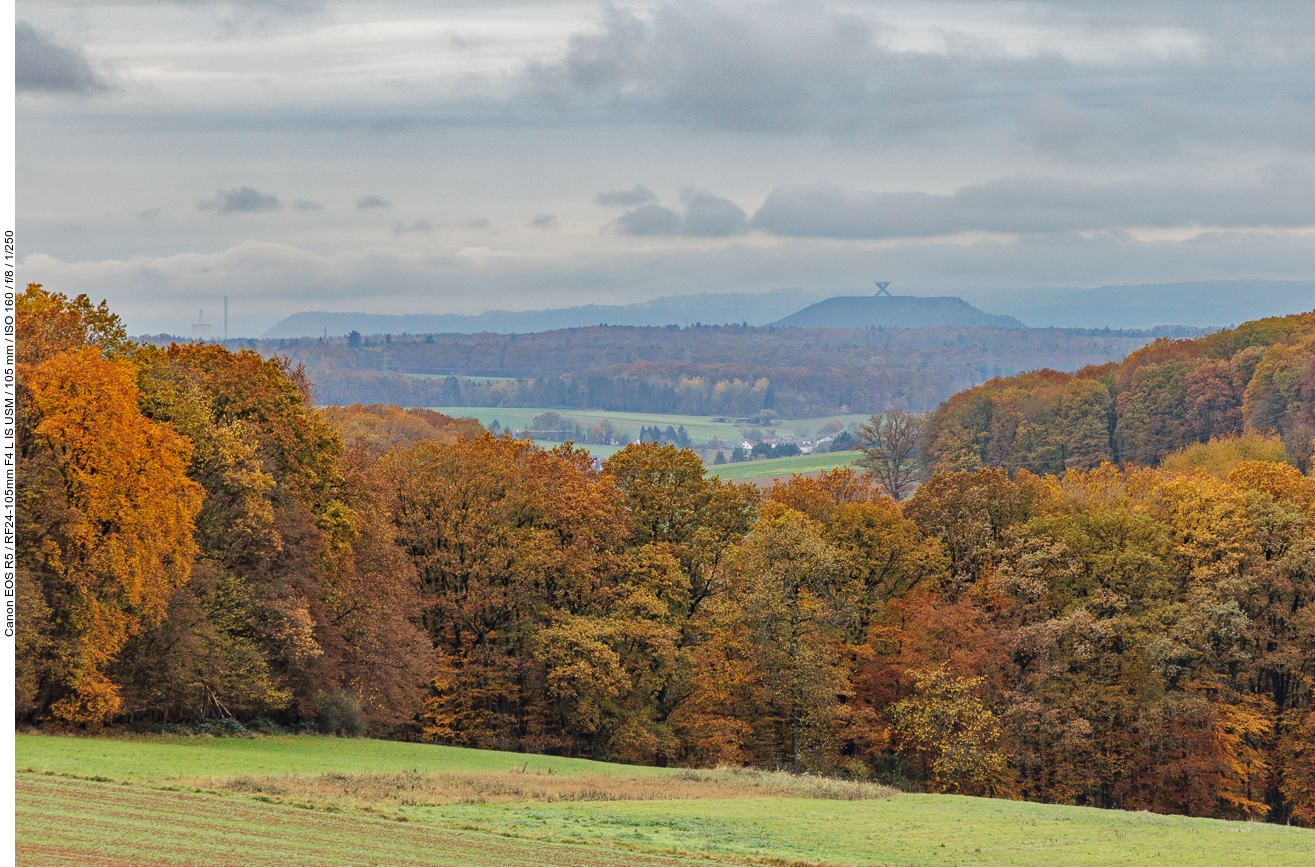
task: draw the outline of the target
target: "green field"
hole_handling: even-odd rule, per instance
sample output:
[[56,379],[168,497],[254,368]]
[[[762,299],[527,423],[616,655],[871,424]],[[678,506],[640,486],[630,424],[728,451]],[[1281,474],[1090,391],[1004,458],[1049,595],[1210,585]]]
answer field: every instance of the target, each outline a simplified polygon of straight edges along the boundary
[[[614,412],[599,410],[557,409],[552,410],[567,418],[572,419],[587,427],[604,420],[610,420],[622,434],[637,440],[641,426],[653,426],[678,428],[683,425],[691,438],[697,445],[711,440],[721,440],[728,448],[739,443],[742,438],[739,425],[728,423],[715,423],[705,416]],[[475,418],[487,427],[496,419],[503,427],[526,428],[534,417],[549,410],[542,408],[491,407],[431,407],[431,409],[456,417]],[[812,437],[823,423],[837,419],[843,424],[866,421],[870,416],[864,414],[847,414],[804,419],[783,419],[776,424],[777,436],[791,436]]]
[[[607,459],[617,452],[621,451],[622,447],[618,446],[599,445],[595,444],[575,443],[576,447],[584,449],[591,455],[596,458]],[[543,449],[552,449],[562,444],[558,442],[540,440],[531,441],[537,446]]]
[[20,774],[16,783],[17,864],[47,867],[245,867],[264,864],[273,867],[466,867],[568,865],[575,867],[661,867],[710,862],[633,851],[626,848],[571,845],[446,827],[436,822],[408,822],[405,816],[383,817],[362,813],[344,814],[204,793],[126,787],[98,782]]
[[790,475],[814,473],[843,466],[853,466],[862,453],[856,452],[840,452],[818,455],[806,455],[797,457],[764,459],[708,467],[708,475],[717,475],[724,481],[736,481],[777,477],[783,479],[788,479]]
[[154,737],[147,739],[83,738],[19,735],[16,747],[16,767],[40,774],[109,775],[117,779],[163,780],[220,774],[253,776],[333,773],[442,772],[502,772],[529,761],[528,771],[539,770],[565,776],[584,774],[663,774],[671,771],[574,759],[377,740],[309,736],[265,737],[257,739],[193,737]]
[[977,865],[1096,867],[1125,864],[1222,865],[1309,865],[1315,862],[1315,832],[1272,826],[950,796],[898,795],[888,800],[838,801],[790,799],[754,799],[558,805],[486,805],[433,808],[431,814],[438,820],[465,819],[495,829],[535,824],[565,840],[636,842],[658,849],[705,852],[715,855],[783,858],[839,864],[904,864],[934,867]]
[[1315,831],[1275,826],[949,796],[899,794],[879,787],[752,772],[686,772],[413,744],[311,737],[247,739],[176,738],[126,739],[19,736],[17,743],[19,863],[86,865],[477,865],[488,864],[659,865],[729,863],[1023,867],[1172,864],[1176,867],[1293,867],[1315,863]]

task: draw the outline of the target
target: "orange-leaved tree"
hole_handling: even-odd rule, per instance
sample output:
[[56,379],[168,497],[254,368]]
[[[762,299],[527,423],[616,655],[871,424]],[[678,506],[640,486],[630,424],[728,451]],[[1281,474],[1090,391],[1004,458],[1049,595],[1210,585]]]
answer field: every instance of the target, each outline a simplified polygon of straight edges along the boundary
[[169,425],[149,421],[138,409],[135,365],[124,359],[106,359],[98,347],[85,347],[57,353],[25,371],[25,395],[31,428],[22,432],[21,517],[24,527],[20,566],[41,595],[37,633],[25,640],[43,650],[44,662],[32,675],[27,704],[70,721],[97,724],[120,708],[119,688],[104,673],[129,638],[163,617],[170,595],[187,580],[196,548],[192,538],[193,521],[201,506],[201,488],[185,476],[191,444]]

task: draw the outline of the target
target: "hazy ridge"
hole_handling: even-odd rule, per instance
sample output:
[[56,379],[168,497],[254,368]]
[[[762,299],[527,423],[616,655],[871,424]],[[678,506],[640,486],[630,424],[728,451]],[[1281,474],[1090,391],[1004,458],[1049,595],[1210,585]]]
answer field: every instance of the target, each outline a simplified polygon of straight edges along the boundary
[[[1142,329],[1178,325],[1200,328],[1222,327],[1259,317],[1294,313],[1315,306],[1315,281],[1223,280],[1107,286],[1093,288],[1047,287],[1021,289],[980,287],[938,289],[931,287],[895,287],[905,297],[958,296],[963,303],[1001,321],[949,321],[933,317],[922,323],[892,324],[886,327],[934,327],[946,324],[1047,327]],[[780,289],[763,293],[705,293],[672,295],[634,304],[592,305],[524,311],[495,310],[475,315],[443,314],[392,314],[310,311],[296,313],[279,321],[262,335],[271,339],[344,335],[355,329],[363,334],[489,333],[527,333],[600,324],[646,326],[743,323],[756,326],[783,321],[813,304],[839,296],[871,297],[865,287],[828,290]]]
[[484,333],[526,333],[595,325],[662,326],[670,324],[736,324],[763,325],[789,314],[823,295],[795,289],[783,289],[765,293],[705,293],[666,296],[645,302],[621,305],[593,305],[526,311],[495,310],[476,315],[442,314],[414,314],[398,315],[349,312],[303,312],[284,318],[263,334],[266,339],[347,335],[352,329],[366,334]]

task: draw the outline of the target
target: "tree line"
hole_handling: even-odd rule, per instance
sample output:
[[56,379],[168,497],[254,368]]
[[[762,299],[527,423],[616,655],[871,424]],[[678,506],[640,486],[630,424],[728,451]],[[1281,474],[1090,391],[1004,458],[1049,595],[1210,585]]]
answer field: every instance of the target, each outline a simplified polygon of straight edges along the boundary
[[313,410],[304,374],[286,363],[212,346],[149,347],[130,342],[109,310],[30,286],[19,300],[19,719],[73,726],[262,717],[293,726],[338,719],[346,705],[374,735],[662,765],[752,764],[880,779],[908,789],[1315,825],[1315,482],[1284,461],[1238,459],[1235,439],[1197,445],[1189,469],[1100,466],[1047,476],[995,468],[936,472],[900,503],[869,476],[844,469],[759,490],[709,477],[695,454],[660,442],[631,443],[601,465],[569,443],[547,450],[429,411],[375,405]]

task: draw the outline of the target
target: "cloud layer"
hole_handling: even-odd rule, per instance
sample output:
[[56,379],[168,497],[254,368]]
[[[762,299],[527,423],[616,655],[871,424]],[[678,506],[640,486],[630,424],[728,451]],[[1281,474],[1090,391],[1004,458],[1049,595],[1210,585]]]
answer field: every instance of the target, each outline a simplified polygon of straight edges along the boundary
[[29,255],[20,265],[19,280],[107,299],[134,332],[183,332],[198,306],[208,308],[230,295],[234,334],[258,335],[281,317],[304,310],[477,313],[487,309],[528,309],[649,299],[678,292],[757,292],[796,287],[829,294],[867,293],[874,278],[894,280],[901,291],[921,294],[963,291],[987,311],[994,293],[983,287],[1072,286],[1225,279],[1309,280],[1315,234],[1273,233],[1213,233],[1182,241],[1139,241],[1110,234],[1086,238],[1072,233],[958,243],[911,241],[876,248],[814,240],[784,241],[765,249],[737,243],[706,248],[685,247],[631,252],[483,256],[449,247],[371,248],[320,253],[290,245],[251,241],[214,253],[194,253],[92,262],[67,262],[42,254]]
[[968,79],[945,58],[922,52],[892,53],[876,43],[871,25],[860,18],[805,4],[792,4],[738,13],[700,5],[662,5],[647,20],[628,11],[608,8],[601,32],[573,34],[561,59],[528,66],[525,99],[566,110],[585,108],[635,112],[674,119],[702,127],[775,132],[821,129],[840,134],[860,129],[937,125],[953,119],[935,104],[944,105],[968,93]]
[[754,227],[778,236],[859,239],[934,237],[968,232],[1045,233],[1201,226],[1225,228],[1315,226],[1315,178],[1271,171],[1257,183],[1225,187],[1143,182],[1104,183],[1038,178],[1004,178],[941,195],[918,192],[890,193],[864,191],[838,185],[781,186],[773,190],[751,221]]
[[1041,152],[1084,161],[1173,153],[1191,142],[1269,142],[1310,152],[1315,118],[1307,84],[1315,67],[1311,17],[1294,4],[1247,5],[1169,3],[1146,16],[1108,3],[1040,3],[927,6],[926,17],[943,19],[919,32],[908,23],[804,2],[728,10],[705,4],[663,4],[646,15],[610,7],[598,29],[574,33],[561,57],[527,65],[520,99],[567,113],[591,112],[679,123],[703,129],[781,133],[821,132],[846,141],[876,144],[881,138],[938,138],[974,129],[1001,129]]

